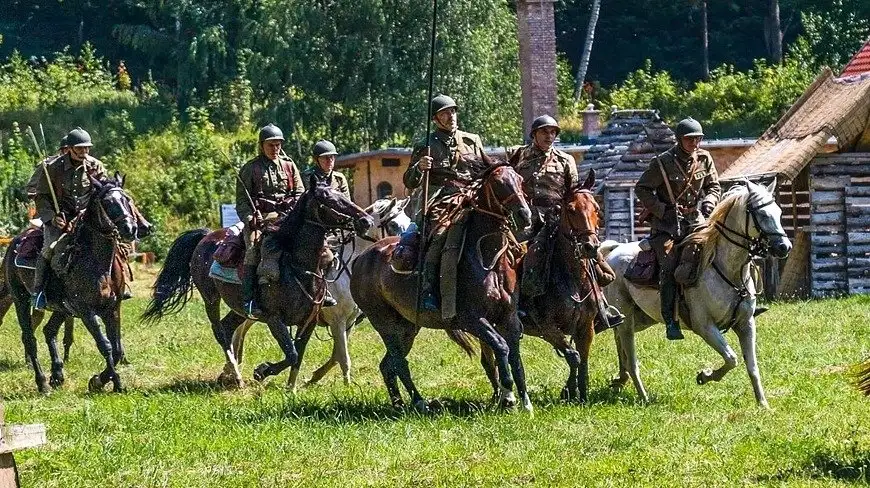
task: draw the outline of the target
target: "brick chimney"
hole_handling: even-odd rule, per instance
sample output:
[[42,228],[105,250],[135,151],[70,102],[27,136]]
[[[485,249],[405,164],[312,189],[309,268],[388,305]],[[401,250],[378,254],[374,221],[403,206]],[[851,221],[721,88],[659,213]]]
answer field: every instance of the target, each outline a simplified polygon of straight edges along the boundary
[[557,116],[556,58],[555,39],[554,8],[555,0],[516,0],[517,14],[522,93],[523,137],[527,139],[532,120],[541,115]]

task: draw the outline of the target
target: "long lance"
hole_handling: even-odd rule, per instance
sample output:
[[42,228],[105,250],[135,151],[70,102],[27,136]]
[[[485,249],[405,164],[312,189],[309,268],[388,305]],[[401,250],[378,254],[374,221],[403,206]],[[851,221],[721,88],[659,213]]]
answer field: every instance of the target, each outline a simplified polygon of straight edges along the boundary
[[259,211],[254,203],[254,201],[247,187],[243,181],[240,176],[239,170],[235,168],[235,165],[233,161],[228,155],[228,154],[221,150],[219,152],[230,164],[233,169],[233,172],[237,181],[243,189],[253,213],[255,218],[262,223],[262,217]]
[[28,132],[37,150],[37,152],[42,159],[41,163],[46,179],[46,181],[56,214],[60,214],[60,209],[58,200],[56,194],[49,172],[47,168],[46,159],[41,149],[40,148],[31,126],[28,126]]
[[[425,139],[426,145],[426,155],[431,157],[431,152],[429,144],[431,132],[432,116],[433,118],[431,101],[433,94],[436,33],[437,17],[437,0],[433,0],[433,6],[430,39],[430,54],[428,74],[428,90],[426,102],[427,106],[427,117],[426,122],[427,126]],[[425,239],[429,206],[429,180],[430,170],[423,171],[423,203],[421,229],[420,237]],[[423,275],[422,270],[424,253],[423,252],[424,246],[419,246],[418,255],[418,263],[417,298],[416,304],[417,318],[419,323],[419,313],[420,307]]]

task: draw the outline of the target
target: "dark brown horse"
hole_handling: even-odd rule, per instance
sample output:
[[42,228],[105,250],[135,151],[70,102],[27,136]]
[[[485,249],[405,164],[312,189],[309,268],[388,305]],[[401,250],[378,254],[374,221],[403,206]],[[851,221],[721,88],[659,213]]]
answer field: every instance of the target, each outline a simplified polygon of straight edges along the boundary
[[[564,399],[583,402],[587,400],[588,382],[588,358],[594,334],[593,325],[599,309],[600,289],[596,290],[594,286],[595,272],[595,260],[600,243],[597,236],[600,209],[591,190],[595,180],[595,173],[591,171],[584,183],[568,191],[562,200],[559,223],[552,238],[553,248],[551,269],[544,294],[533,299],[523,307],[529,312],[522,320],[525,334],[541,338],[551,344],[558,353],[564,357],[569,367],[569,377],[561,394]],[[481,349],[481,362],[494,389],[498,392],[498,378],[492,352],[485,345]]]
[[[424,410],[428,407],[413,383],[406,358],[421,327],[443,329],[470,354],[474,352],[465,333],[471,334],[494,351],[500,380],[500,397],[503,404],[514,404],[513,383],[515,378],[519,395],[524,407],[530,409],[519,345],[522,327],[516,313],[518,293],[515,263],[505,250],[513,240],[508,222],[518,222],[523,229],[530,224],[530,210],[522,191],[522,179],[508,164],[487,165],[479,174],[479,183],[471,199],[472,210],[466,226],[465,243],[457,268],[456,318],[443,320],[440,312],[417,311],[418,277],[412,274],[398,274],[391,269],[390,256],[400,240],[397,236],[383,239],[360,255],[354,263],[350,286],[352,295],[384,342],[387,351],[379,366],[391,401],[396,407],[403,404],[397,380],[402,382],[416,408]],[[503,327],[504,335],[496,332],[496,326]]]
[[[314,328],[326,289],[322,259],[326,232],[331,229],[344,228],[351,222],[358,233],[363,234],[373,225],[372,218],[340,193],[323,184],[315,184],[313,177],[310,186],[274,233],[281,250],[281,278],[278,283],[268,283],[260,287],[260,303],[265,314],[259,320],[266,322],[271,333],[283,351],[285,358],[275,363],[263,363],[255,368],[254,377],[258,382],[300,363]],[[219,380],[233,382],[236,387],[243,384],[238,367],[239,351],[233,351],[232,342],[233,333],[245,320],[240,285],[211,278],[209,274],[217,244],[226,236],[226,228],[211,232],[207,229],[197,229],[182,234],[173,244],[154,285],[153,298],[143,316],[144,321],[157,320],[168,314],[180,311],[191,297],[193,285],[199,290],[215,337],[226,357],[227,364]],[[221,319],[221,299],[232,309]],[[298,325],[295,341],[289,328]]]
[[[114,391],[122,391],[121,380],[114,368],[119,359],[120,337],[120,303],[125,287],[126,275],[119,245],[132,242],[137,236],[138,225],[131,199],[123,189],[123,178],[116,175],[114,179],[103,181],[92,180],[92,193],[85,211],[79,218],[74,230],[70,236],[69,265],[61,277],[49,269],[46,291],[49,306],[54,311],[44,330],[52,362],[52,371],[48,385],[38,362],[30,305],[30,290],[33,280],[33,270],[15,267],[13,252],[8,252],[3,260],[6,282],[14,302],[27,357],[34,369],[37,386],[40,392],[47,391],[48,386],[57,387],[64,382],[63,361],[57,350],[56,336],[60,327],[69,316],[79,317],[93,337],[106,362],[105,370],[89,379],[89,390],[98,391],[111,380]],[[21,238],[19,234],[9,248],[13,250]],[[106,335],[101,331],[100,320],[105,324]]]

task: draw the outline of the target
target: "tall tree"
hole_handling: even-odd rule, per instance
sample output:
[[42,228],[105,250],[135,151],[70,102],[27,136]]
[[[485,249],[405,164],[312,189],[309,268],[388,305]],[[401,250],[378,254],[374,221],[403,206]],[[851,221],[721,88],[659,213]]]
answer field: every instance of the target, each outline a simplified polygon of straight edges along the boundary
[[575,86],[574,97],[575,103],[578,102],[582,94],[583,88],[591,54],[595,33],[600,11],[601,4],[601,0],[593,0],[592,8],[587,29],[586,37],[583,45],[583,49],[580,62],[575,79]]
[[765,37],[767,44],[769,58],[775,63],[781,64],[783,57],[782,47],[783,35],[781,27],[779,0],[768,0],[768,14],[765,20]]

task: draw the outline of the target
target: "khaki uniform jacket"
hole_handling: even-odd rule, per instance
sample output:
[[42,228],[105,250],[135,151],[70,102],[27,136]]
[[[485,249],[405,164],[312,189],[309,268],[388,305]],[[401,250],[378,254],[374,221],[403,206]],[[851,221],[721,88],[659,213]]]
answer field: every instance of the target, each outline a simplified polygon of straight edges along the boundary
[[342,173],[334,170],[328,174],[324,173],[319,166],[308,170],[305,173],[305,179],[307,182],[312,175],[319,180],[326,180],[333,189],[343,194],[347,199],[352,201],[346,176]]
[[567,190],[578,183],[578,172],[576,163],[572,155],[553,147],[545,153],[533,143],[520,147],[512,154],[509,160],[514,169],[523,177],[523,190],[534,208],[552,207],[563,199]]
[[277,163],[270,160],[261,154],[247,162],[240,170],[240,180],[236,184],[236,211],[241,221],[247,223],[255,212],[251,205],[245,190],[249,192],[258,210],[263,214],[276,211],[276,207],[293,198],[298,198],[305,190],[301,175],[294,162],[288,158],[280,157]]
[[[650,225],[653,233],[665,232],[677,238],[682,238],[690,232],[692,227],[701,224],[704,220],[700,212],[701,203],[706,201],[716,205],[720,201],[721,190],[716,169],[710,153],[700,149],[690,156],[676,145],[667,151],[653,158],[635,186],[635,191],[638,198],[650,214]],[[663,168],[678,204],[687,210],[680,217],[680,233],[677,232],[677,215],[665,184],[660,167]]]
[[50,179],[50,183],[41,164],[36,167],[28,185],[28,192],[33,197],[38,217],[45,223],[50,222],[56,214],[51,192],[52,187],[61,211],[68,220],[73,218],[87,206],[92,190],[91,178],[102,180],[106,178],[106,173],[103,163],[99,160],[89,155],[81,162],[72,160],[71,155],[67,154],[56,158],[46,163]]
[[[430,135],[429,141],[430,155],[433,159],[433,165],[429,177],[429,193],[430,201],[439,195],[445,194],[444,186],[451,182],[457,182],[468,183],[472,181],[472,174],[470,169],[463,161],[463,157],[483,158],[484,154],[482,141],[478,135],[458,130],[453,134],[438,129]],[[404,172],[403,182],[408,189],[413,190],[421,187],[423,182],[423,174],[417,167],[420,158],[426,155],[427,144],[420,142],[413,150],[410,167]],[[416,194],[414,199],[415,211],[422,207],[421,195]]]

